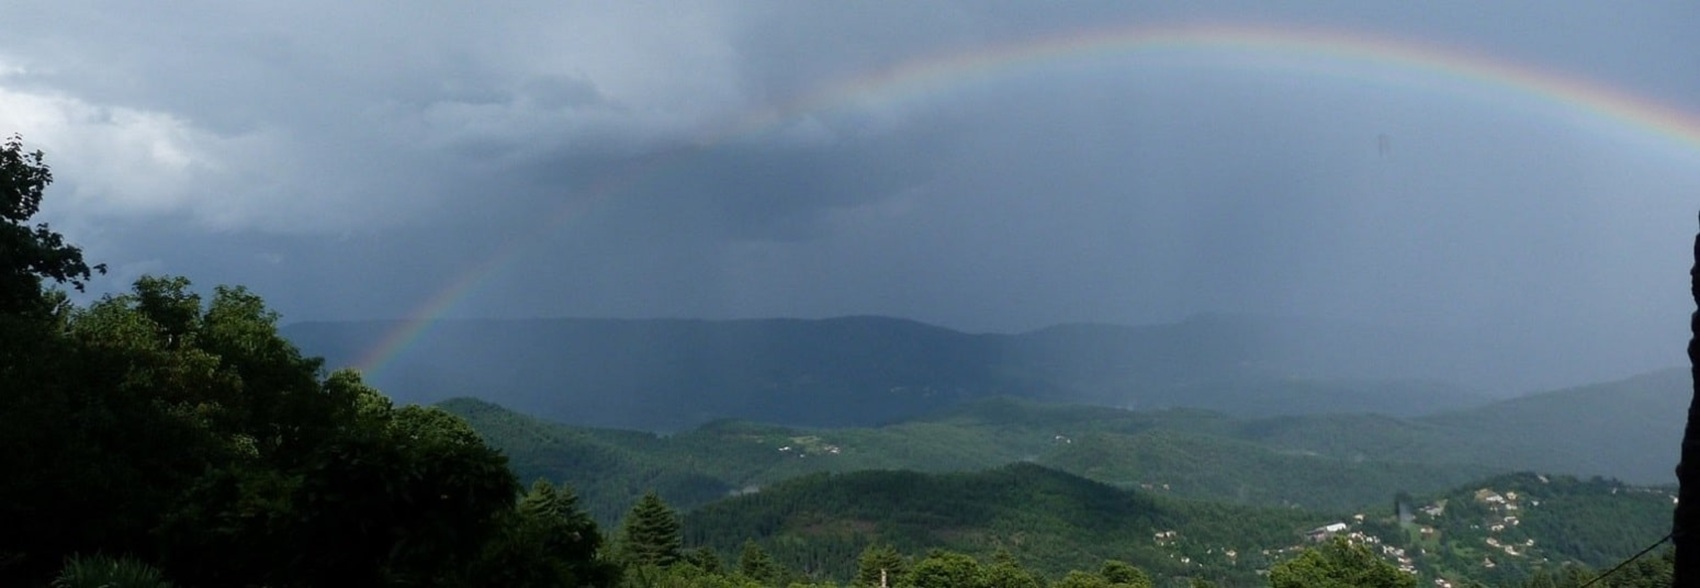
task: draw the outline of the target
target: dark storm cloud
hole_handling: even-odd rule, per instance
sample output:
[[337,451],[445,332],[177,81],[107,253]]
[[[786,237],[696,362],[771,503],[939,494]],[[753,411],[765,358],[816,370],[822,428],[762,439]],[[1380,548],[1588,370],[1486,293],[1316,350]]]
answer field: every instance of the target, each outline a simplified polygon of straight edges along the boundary
[[820,93],[919,58],[981,51],[1109,27],[1215,23],[1346,29],[1498,57],[1700,111],[1700,83],[1683,75],[1700,56],[1689,35],[1699,17],[1682,3],[1623,6],[1588,3],[1082,3],[542,3],[500,11],[456,3],[393,5],[336,2],[248,5],[208,2],[144,8],[104,1],[10,7],[0,50],[0,126],[47,150],[59,176],[48,219],[115,268],[108,289],[147,271],[188,274],[203,283],[248,283],[293,319],[401,317],[455,284],[475,283],[450,316],[813,316],[888,313],[974,330],[1022,330],[1064,321],[1156,322],[1208,311],[1300,315],[1477,333],[1527,372],[1554,373],[1541,384],[1617,375],[1678,362],[1687,248],[1700,181],[1696,151],[1573,109],[1434,77],[1388,82],[1200,62],[1178,66],[1113,56],[1080,56],[941,83],[922,93]]

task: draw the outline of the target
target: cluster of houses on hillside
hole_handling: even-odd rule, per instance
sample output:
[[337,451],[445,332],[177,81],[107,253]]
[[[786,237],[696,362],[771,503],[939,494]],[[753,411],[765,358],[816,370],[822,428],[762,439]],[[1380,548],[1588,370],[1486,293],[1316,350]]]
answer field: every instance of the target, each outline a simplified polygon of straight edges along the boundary
[[[1483,540],[1488,547],[1514,557],[1522,557],[1527,555],[1528,549],[1534,546],[1535,542],[1532,538],[1521,542],[1503,541],[1494,535],[1521,524],[1518,514],[1522,509],[1522,497],[1516,491],[1508,491],[1502,494],[1484,487],[1474,493],[1474,500],[1489,507],[1495,518],[1487,521],[1487,529],[1490,535]],[[1491,568],[1496,565],[1491,558],[1484,558],[1482,566]],[[1529,499],[1528,506],[1539,506],[1540,500]]]
[[[1336,536],[1344,536],[1350,543],[1368,546],[1396,564],[1401,571],[1415,575],[1417,571],[1414,562],[1404,548],[1383,544],[1382,539],[1359,530],[1353,530],[1351,525],[1345,522],[1336,522],[1313,529],[1305,534],[1308,539],[1313,542],[1325,541]],[[1364,514],[1358,514],[1353,517],[1354,524],[1361,524],[1364,520]]]

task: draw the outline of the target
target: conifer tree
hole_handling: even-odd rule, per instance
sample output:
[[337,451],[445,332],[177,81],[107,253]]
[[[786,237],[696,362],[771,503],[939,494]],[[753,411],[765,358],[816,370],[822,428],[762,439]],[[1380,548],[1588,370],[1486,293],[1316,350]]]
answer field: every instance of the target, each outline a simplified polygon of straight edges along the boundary
[[[864,549],[859,558],[857,572],[851,586],[864,587],[896,586],[898,578],[905,576],[907,569],[903,556],[892,546],[885,544],[873,544]],[[882,585],[882,577],[885,581]]]
[[753,540],[746,540],[742,548],[739,560],[739,573],[746,578],[760,583],[764,585],[778,585],[783,575],[780,566]]
[[682,556],[683,561],[696,567],[707,574],[720,574],[724,571],[722,562],[718,554],[712,549],[700,546],[685,551]]
[[679,521],[673,510],[668,506],[653,491],[645,494],[628,514],[623,523],[619,547],[622,563],[628,566],[669,566],[680,559],[682,547]]

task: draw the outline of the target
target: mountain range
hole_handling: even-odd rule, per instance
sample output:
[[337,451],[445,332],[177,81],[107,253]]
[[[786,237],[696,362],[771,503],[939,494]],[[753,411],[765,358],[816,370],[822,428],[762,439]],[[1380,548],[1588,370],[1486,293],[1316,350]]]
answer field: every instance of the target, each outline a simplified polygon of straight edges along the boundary
[[[1483,404],[1495,397],[1469,384],[1458,367],[1480,361],[1470,350],[1442,344],[1430,336],[1353,325],[1229,316],[1202,316],[1178,323],[1152,326],[1064,325],[1021,334],[972,334],[890,317],[850,317],[819,320],[773,319],[723,321],[567,319],[442,321],[425,330],[367,378],[400,401],[426,403],[469,395],[562,423],[674,432],[724,417],[798,426],[868,426],[925,416],[971,400],[1001,396],[1136,409],[1201,408],[1239,417],[1371,412],[1408,417]],[[403,325],[382,321],[298,323],[283,331],[308,354],[326,357],[331,367],[351,366]]]

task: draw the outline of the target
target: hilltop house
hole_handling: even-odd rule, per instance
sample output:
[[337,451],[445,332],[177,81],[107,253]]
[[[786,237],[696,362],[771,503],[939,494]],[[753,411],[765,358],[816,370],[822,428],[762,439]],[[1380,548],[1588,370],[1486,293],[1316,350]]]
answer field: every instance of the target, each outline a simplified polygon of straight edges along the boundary
[[1329,538],[1338,533],[1344,532],[1349,528],[1344,522],[1337,522],[1331,524],[1316,528],[1306,533],[1307,538],[1314,542],[1320,542]]

